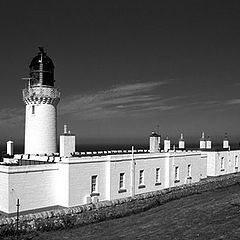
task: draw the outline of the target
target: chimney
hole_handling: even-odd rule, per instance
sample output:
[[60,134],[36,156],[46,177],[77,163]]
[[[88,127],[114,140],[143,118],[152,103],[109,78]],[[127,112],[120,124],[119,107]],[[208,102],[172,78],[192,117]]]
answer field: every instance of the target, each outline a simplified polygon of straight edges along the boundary
[[7,144],[7,154],[11,156],[13,156],[13,141],[8,141]]
[[223,149],[229,149],[230,145],[229,147],[229,141],[227,135],[227,133],[225,133],[225,136],[223,140]]
[[185,143],[183,135],[183,133],[181,133],[179,141],[179,149],[185,149]]
[[205,149],[206,147],[206,143],[205,139],[204,132],[202,132],[202,135],[200,139],[200,149]]
[[150,134],[149,144],[149,146],[150,144],[149,149],[151,153],[158,152],[160,151],[160,146],[161,136],[155,132],[153,131],[151,135]]
[[171,145],[169,138],[168,137],[168,135],[164,141],[164,151],[167,152],[170,150],[170,145],[171,147],[170,143]]
[[211,149],[211,140],[209,136],[208,137],[206,141],[206,149]]

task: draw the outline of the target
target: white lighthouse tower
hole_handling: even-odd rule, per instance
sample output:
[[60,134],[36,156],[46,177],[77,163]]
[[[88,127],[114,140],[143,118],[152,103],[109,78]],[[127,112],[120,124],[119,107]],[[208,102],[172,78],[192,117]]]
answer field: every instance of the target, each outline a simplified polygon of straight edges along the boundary
[[26,105],[25,126],[25,154],[51,154],[56,152],[57,136],[56,138],[57,110],[57,105],[60,99],[60,93],[54,86],[54,65],[52,61],[46,54],[43,49],[44,48],[39,48],[40,51],[37,56],[32,59],[30,66],[30,76],[27,88],[23,89],[23,100]]

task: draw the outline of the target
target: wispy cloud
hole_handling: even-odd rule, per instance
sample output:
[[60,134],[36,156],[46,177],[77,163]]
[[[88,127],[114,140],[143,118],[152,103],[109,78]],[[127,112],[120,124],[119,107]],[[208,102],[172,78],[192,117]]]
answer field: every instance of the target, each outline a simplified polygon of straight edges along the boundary
[[60,114],[69,114],[74,115],[74,118],[81,119],[102,119],[112,117],[116,117],[128,115],[145,114],[145,112],[154,111],[163,111],[170,110],[176,107],[176,105],[170,103],[173,98],[165,99],[160,96],[159,92],[160,86],[166,84],[166,82],[162,82],[154,82],[136,83],[116,86],[109,89],[92,94],[82,94],[73,96],[62,100],[62,105],[60,105]]
[[232,100],[228,100],[224,103],[228,105],[233,105],[240,104],[240,99],[230,99]]
[[0,110],[0,125],[3,126],[18,126],[23,124],[24,120],[24,112],[23,108],[19,109],[20,108],[5,108]]

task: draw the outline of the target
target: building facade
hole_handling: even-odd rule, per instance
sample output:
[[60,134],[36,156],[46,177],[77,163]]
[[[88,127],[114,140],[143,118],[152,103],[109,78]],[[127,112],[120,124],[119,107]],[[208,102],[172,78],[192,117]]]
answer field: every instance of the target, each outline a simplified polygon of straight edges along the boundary
[[44,208],[69,207],[106,200],[110,200],[132,196],[143,193],[159,190],[184,184],[190,184],[209,177],[238,172],[239,166],[240,150],[231,151],[228,139],[224,139],[223,149],[219,151],[212,151],[209,137],[207,145],[203,132],[200,142],[200,149],[195,151],[187,151],[182,133],[179,142],[179,149],[171,148],[171,139],[165,139],[163,150],[161,150],[161,136],[153,131],[149,140],[149,150],[125,150],[75,153],[75,135],[70,133],[65,125],[64,132],[60,137],[60,154],[56,154],[56,148],[57,140],[56,135],[57,107],[60,97],[60,93],[54,86],[54,66],[52,61],[40,47],[40,52],[32,61],[30,65],[30,76],[27,87],[23,91],[23,98],[26,105],[25,134],[25,154],[13,154],[13,142],[9,141],[7,145],[8,156],[0,165],[0,211],[7,214],[12,214],[16,212],[16,201],[20,199],[20,212],[38,210]]
[[217,176],[237,172],[239,171],[239,166],[240,150],[215,152],[205,151],[173,151],[153,153],[145,152],[132,153],[108,154],[71,157],[51,157],[31,155],[15,155],[14,160],[22,162],[21,166],[12,166],[0,165],[0,211],[9,214],[16,212],[16,202],[19,198],[21,206],[21,211],[26,211],[43,208],[61,206],[68,207],[106,200],[111,200],[126,197],[133,196],[137,194],[159,190],[184,184],[189,184],[197,182],[210,176]]

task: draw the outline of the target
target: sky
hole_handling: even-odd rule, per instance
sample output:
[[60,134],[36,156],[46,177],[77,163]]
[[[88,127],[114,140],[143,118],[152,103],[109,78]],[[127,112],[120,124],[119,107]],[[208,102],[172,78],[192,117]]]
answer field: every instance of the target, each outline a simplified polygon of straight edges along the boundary
[[61,92],[61,98],[58,108],[58,134],[62,133],[64,123],[68,124],[70,129],[77,137],[77,144],[148,144],[148,138],[152,131],[158,129],[163,138],[167,136],[176,142],[182,132],[187,143],[198,143],[202,131],[215,142],[220,142],[227,132],[231,142],[240,142],[240,28],[240,1],[202,0],[162,1],[140,0],[88,1],[84,0],[38,1],[34,0],[26,1],[0,0],[0,77],[2,85],[0,89],[0,140],[3,144],[10,139],[17,143],[23,143],[24,135],[24,104],[22,100],[22,90],[25,85],[23,78],[29,76],[29,65],[32,59],[38,52],[38,47],[42,45],[55,64],[55,85]]

